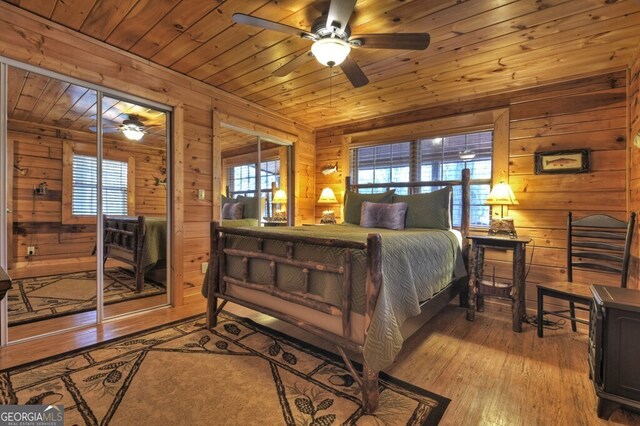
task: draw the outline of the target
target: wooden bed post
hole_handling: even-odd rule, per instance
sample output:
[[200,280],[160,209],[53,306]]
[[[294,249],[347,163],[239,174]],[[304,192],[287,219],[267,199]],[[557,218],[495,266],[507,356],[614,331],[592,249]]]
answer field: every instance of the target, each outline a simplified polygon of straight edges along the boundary
[[[462,247],[461,247],[463,259],[468,259],[465,265],[467,268],[467,272],[470,273],[468,266],[472,264],[469,258],[472,254],[469,251],[469,245],[467,237],[469,236],[470,228],[470,204],[471,200],[470,187],[470,169],[466,168],[462,170],[461,185],[462,194],[461,221]],[[469,295],[467,291],[461,291],[459,297],[459,305],[462,307],[467,307],[469,300]]]
[[136,288],[138,292],[142,291],[144,286],[144,272],[142,266],[142,255],[144,243],[144,237],[146,232],[145,225],[145,216],[138,216],[137,225],[136,245],[135,254],[136,258],[135,260],[136,264],[135,269],[136,277]]
[[470,222],[470,196],[471,198],[470,189],[470,170],[466,168],[462,170],[462,192],[461,233],[463,238],[462,247],[463,254],[467,253],[469,244],[467,238],[469,236]]
[[[365,324],[365,340],[368,333],[376,305],[379,292],[382,282],[382,255],[381,238],[380,234],[370,233],[367,238],[367,266],[366,289]],[[378,372],[371,370],[365,358],[363,365],[363,411],[368,414],[372,413],[377,409],[379,401]]]
[[218,244],[219,226],[219,221],[212,221],[210,229],[210,254],[207,273],[208,273],[207,288],[207,305],[206,328],[210,330],[216,327],[217,323],[217,298],[214,294],[218,291],[219,269],[219,257],[216,252]]

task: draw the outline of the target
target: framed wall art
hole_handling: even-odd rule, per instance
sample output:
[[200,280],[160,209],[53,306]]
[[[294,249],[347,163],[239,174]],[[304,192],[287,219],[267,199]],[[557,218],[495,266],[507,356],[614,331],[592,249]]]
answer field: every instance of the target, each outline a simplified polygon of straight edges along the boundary
[[590,171],[590,149],[577,149],[575,150],[551,151],[535,153],[535,174],[571,173],[586,173]]

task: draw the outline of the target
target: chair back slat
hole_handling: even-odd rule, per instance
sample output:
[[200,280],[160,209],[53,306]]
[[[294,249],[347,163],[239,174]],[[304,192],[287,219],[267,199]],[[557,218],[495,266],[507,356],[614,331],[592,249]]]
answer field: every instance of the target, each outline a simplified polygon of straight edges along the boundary
[[603,264],[598,263],[580,262],[574,262],[572,265],[579,268],[586,269],[590,269],[605,272],[617,274],[623,273],[621,268],[616,268]]
[[572,256],[575,258],[585,258],[601,260],[609,260],[617,263],[621,265],[624,259],[623,256],[618,256],[611,254],[604,253],[584,252],[573,252]]
[[572,245],[573,247],[577,247],[589,249],[595,249],[608,250],[617,252],[624,253],[625,247],[621,245],[610,244],[590,241],[574,241]]
[[607,215],[601,214],[592,215],[573,220],[571,211],[568,215],[567,238],[568,247],[567,256],[567,268],[568,281],[573,281],[573,268],[592,270],[620,275],[621,287],[626,287],[632,238],[635,225],[635,213],[631,213],[628,223]]
[[573,236],[577,237],[581,237],[598,238],[612,240],[619,240],[624,241],[626,238],[626,234],[624,233],[605,232],[591,231],[577,231],[577,230],[573,232]]

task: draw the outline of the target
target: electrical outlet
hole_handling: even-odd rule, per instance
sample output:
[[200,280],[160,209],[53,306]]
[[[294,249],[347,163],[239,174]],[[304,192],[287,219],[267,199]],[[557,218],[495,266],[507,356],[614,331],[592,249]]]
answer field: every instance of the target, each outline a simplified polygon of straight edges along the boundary
[[202,263],[201,264],[201,270],[202,274],[205,274],[207,271],[208,267],[208,263],[206,262]]
[[36,246],[29,246],[27,251],[27,255],[30,256],[35,255],[36,248],[34,247]]

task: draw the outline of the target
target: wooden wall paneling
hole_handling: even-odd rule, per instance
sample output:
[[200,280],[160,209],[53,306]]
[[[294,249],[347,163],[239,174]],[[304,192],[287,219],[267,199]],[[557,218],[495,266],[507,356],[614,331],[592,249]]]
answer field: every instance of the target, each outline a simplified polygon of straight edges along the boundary
[[226,189],[222,187],[223,179],[222,152],[221,126],[220,113],[216,110],[214,110],[212,120],[213,142],[212,154],[213,174],[213,193],[212,198],[213,216],[213,220],[221,220],[221,197],[222,191],[226,193]]
[[[640,44],[639,44],[630,62],[627,72],[627,119],[629,159],[628,175],[629,183],[629,207],[631,211],[640,212]],[[632,246],[632,252],[628,285],[632,288],[640,289],[640,225],[637,224],[635,229],[636,237],[636,241]]]
[[171,215],[171,231],[170,235],[171,247],[171,303],[175,306],[181,305],[184,301],[184,248],[185,244],[184,203],[185,184],[184,177],[184,160],[185,152],[184,105],[180,103],[174,107],[172,117],[172,129],[170,145],[171,149],[169,169],[169,179]]

